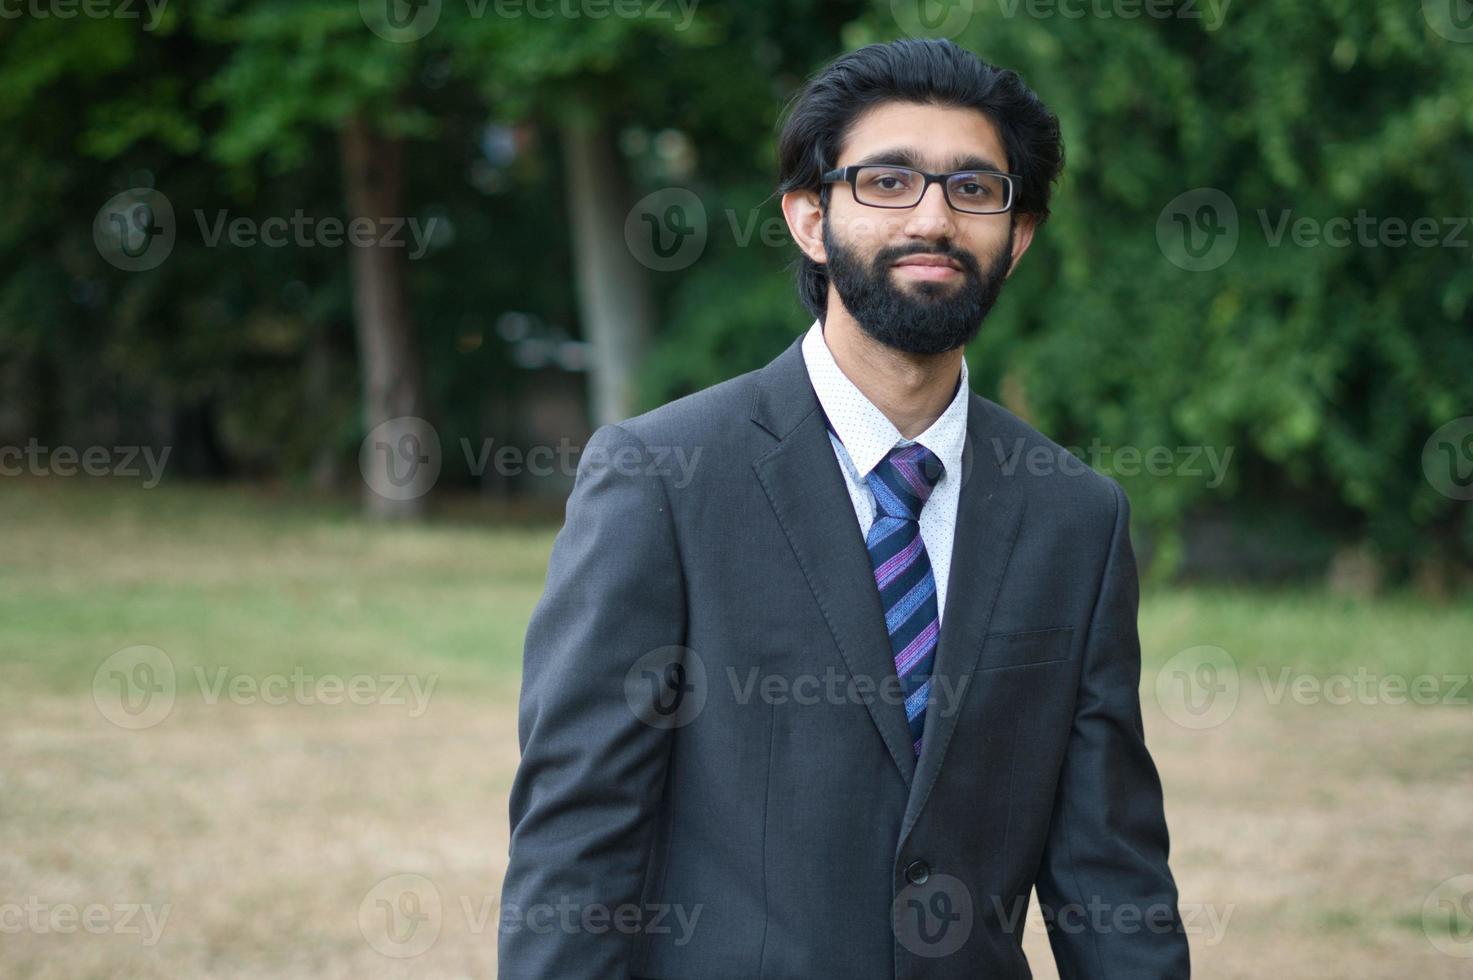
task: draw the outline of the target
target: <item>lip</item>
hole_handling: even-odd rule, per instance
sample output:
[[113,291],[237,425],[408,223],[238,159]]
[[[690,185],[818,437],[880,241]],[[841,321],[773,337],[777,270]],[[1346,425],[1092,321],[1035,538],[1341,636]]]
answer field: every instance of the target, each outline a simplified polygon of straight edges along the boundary
[[944,267],[959,270],[959,265],[954,261],[944,256],[932,254],[916,254],[901,258],[894,263],[897,266],[925,266]]
[[954,261],[942,256],[934,255],[913,255],[901,259],[894,263],[895,268],[904,271],[909,277],[928,280],[944,280],[960,274],[960,268]]

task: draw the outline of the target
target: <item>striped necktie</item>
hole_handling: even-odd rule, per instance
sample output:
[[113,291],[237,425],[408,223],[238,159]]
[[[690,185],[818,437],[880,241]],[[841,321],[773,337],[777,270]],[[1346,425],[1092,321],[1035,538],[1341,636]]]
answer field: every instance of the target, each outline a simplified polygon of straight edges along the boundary
[[914,444],[893,449],[865,477],[879,509],[866,542],[881,600],[895,666],[905,698],[905,708],[915,753],[919,757],[935,651],[939,640],[939,617],[935,578],[917,520],[944,468],[938,458],[922,445]]

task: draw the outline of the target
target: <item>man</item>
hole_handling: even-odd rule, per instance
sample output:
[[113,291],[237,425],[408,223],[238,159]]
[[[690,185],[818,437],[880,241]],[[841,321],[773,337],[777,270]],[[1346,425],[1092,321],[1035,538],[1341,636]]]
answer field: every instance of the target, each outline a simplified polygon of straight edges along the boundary
[[969,391],[963,352],[1044,220],[1063,157],[1057,121],[1014,72],[993,68],[950,42],[909,40],[857,50],[816,75],[791,106],[779,143],[784,216],[802,254],[798,289],[818,322],[769,366],[596,433],[588,445],[528,635],[499,952],[503,978],[986,978],[1030,976],[1020,945],[1030,890],[1037,889],[1061,976],[1138,980],[1188,976],[1188,955],[1171,874],[1160,784],[1144,743],[1138,696],[1137,581],[1125,495],[1009,412]]

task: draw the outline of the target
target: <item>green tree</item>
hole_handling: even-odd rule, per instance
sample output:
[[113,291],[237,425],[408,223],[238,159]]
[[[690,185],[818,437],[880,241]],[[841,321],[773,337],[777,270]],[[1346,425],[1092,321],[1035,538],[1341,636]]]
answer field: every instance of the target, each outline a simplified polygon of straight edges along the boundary
[[[1473,43],[1450,40],[1424,11],[1436,5],[1278,0],[1250,5],[1174,4],[1159,15],[1120,16],[1113,6],[1020,3],[956,5],[955,40],[993,62],[1017,69],[1061,117],[1067,150],[1066,172],[1050,219],[969,354],[974,383],[1126,483],[1164,575],[1177,564],[1188,516],[1227,509],[1242,523],[1277,521],[1295,532],[1294,548],[1326,541],[1371,547],[1394,572],[1441,574],[1473,557],[1473,518],[1466,502],[1442,494],[1424,475],[1421,455],[1430,435],[1447,421],[1473,414],[1473,285],[1467,247],[1413,247],[1405,227],[1425,218],[1447,233],[1473,213]],[[771,323],[787,309],[790,282],[773,275],[774,256],[709,251],[672,298],[671,328],[654,361],[653,400],[759,365],[771,352]],[[1175,211],[1194,222],[1212,199],[1228,205],[1208,218],[1238,221],[1237,243],[1213,246],[1221,265],[1192,268]],[[1299,244],[1279,227],[1308,218],[1317,230],[1364,213],[1377,220],[1368,244]],[[925,28],[896,20],[905,4],[879,2],[842,32],[847,49]],[[1192,475],[1178,446],[1233,453],[1220,487],[1200,455]],[[1173,449],[1172,471],[1154,476],[1123,447]]]

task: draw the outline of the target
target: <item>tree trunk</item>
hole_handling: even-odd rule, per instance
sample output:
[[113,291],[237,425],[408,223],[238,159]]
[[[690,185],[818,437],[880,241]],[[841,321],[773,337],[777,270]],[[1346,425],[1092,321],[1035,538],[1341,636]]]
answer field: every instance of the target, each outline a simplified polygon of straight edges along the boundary
[[630,204],[623,162],[609,128],[592,121],[571,119],[562,126],[568,199],[571,206],[578,305],[586,339],[591,347],[590,372],[593,423],[600,425],[625,419],[637,410],[636,376],[646,354],[653,309],[647,272],[631,253],[624,239],[624,223]]
[[310,485],[318,491],[329,492],[337,488],[342,478],[340,447],[333,438],[337,421],[334,417],[335,396],[342,371],[338,370],[338,352],[333,344],[328,323],[314,323],[308,338],[302,364],[303,409],[313,437],[314,446],[308,472]]
[[[367,218],[375,222],[374,245],[349,245],[354,314],[362,388],[362,418],[366,434],[389,420],[406,419],[393,430],[421,435],[432,431],[422,419],[425,403],[419,348],[407,292],[407,258],[402,236],[397,236],[398,245],[378,242],[387,227],[382,219],[405,219],[403,203],[403,142],[372,131],[363,115],[355,114],[345,124],[339,136],[349,219]],[[413,458],[400,459],[401,444],[397,435],[379,444],[389,455],[373,455],[375,467],[399,467],[399,479],[389,484],[369,473],[365,465],[363,500],[365,515],[380,519],[418,518],[424,514],[429,481],[420,480],[406,487],[402,482],[405,466],[431,465],[439,472],[438,443],[433,446],[433,461],[418,454],[419,441],[413,444]]]

